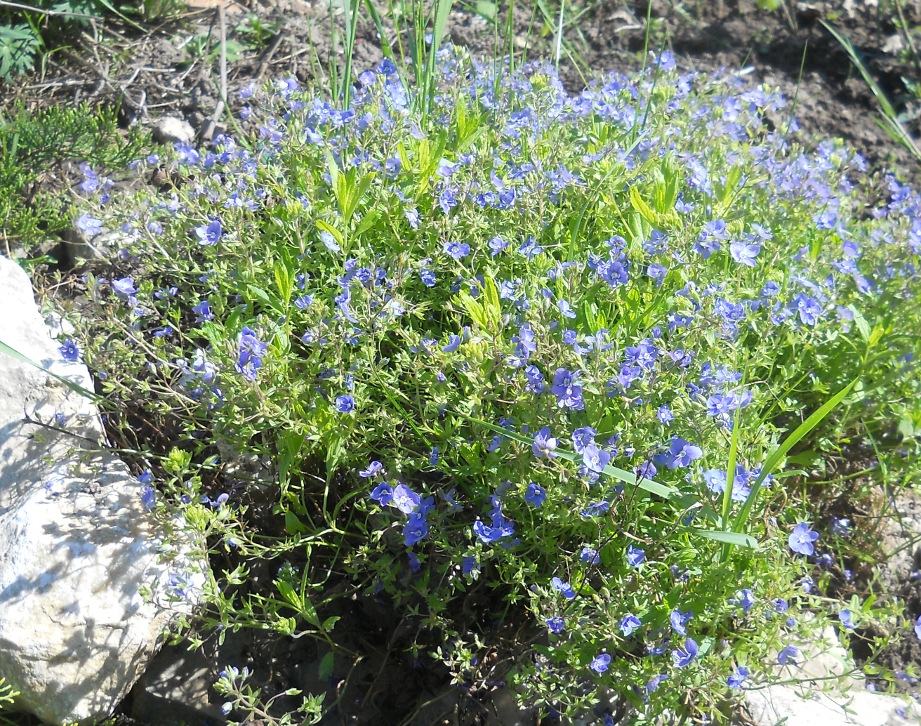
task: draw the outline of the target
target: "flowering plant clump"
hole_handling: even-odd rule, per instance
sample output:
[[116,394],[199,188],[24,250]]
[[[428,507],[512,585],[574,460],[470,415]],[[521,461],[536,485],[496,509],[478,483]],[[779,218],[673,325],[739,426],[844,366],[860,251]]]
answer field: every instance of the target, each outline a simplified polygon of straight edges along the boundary
[[[563,713],[596,706],[612,692],[639,712],[718,716],[734,691],[769,677],[797,658],[789,639],[807,625],[795,613],[812,602],[798,585],[816,538],[796,507],[782,461],[794,445],[834,452],[838,441],[911,414],[919,382],[906,374],[917,340],[921,197],[890,179],[891,200],[869,212],[854,185],[864,171],[860,157],[831,141],[808,153],[792,143],[782,97],[727,76],[678,75],[667,53],[636,78],[612,73],[570,96],[548,66],[484,67],[451,49],[441,52],[436,95],[424,114],[390,62],[360,76],[350,108],[341,108],[284,80],[249,98],[238,137],[220,136],[208,150],[179,145],[171,165],[176,187],[95,204],[86,214],[99,229],[121,230],[125,243],[111,271],[86,283],[104,316],[86,320],[82,351],[113,399],[179,431],[155,466],[150,507],[183,515],[210,538],[216,569],[207,616],[217,625],[267,627],[287,635],[307,633],[335,645],[334,593],[387,599],[399,619],[411,614],[417,633],[408,649],[438,655],[462,684],[483,685],[485,649],[498,647],[505,676],[525,702]],[[259,558],[288,562],[270,583],[246,581]]]

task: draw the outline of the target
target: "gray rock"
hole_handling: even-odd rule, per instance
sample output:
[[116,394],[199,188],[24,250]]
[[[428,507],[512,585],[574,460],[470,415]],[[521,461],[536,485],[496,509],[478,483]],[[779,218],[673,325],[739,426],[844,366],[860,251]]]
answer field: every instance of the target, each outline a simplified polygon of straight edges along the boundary
[[752,721],[756,726],[792,726],[800,724],[820,724],[824,726],[902,726],[913,723],[917,724],[921,715],[915,704],[907,704],[900,698],[859,689],[847,692],[824,693],[793,685],[774,685],[758,690],[747,691],[745,695],[746,704]]
[[[108,716],[130,688],[160,644],[160,635],[177,613],[189,612],[198,598],[205,575],[180,554],[168,563],[161,557],[162,531],[141,504],[141,486],[122,461],[102,448],[103,430],[95,405],[48,374],[13,357],[0,353],[0,673],[20,694],[16,705],[51,723],[90,723]],[[0,256],[0,340],[48,370],[92,391],[92,381],[84,364],[63,360],[57,343],[50,339],[33,299],[30,281],[16,264]],[[171,597],[186,580],[186,597]]]

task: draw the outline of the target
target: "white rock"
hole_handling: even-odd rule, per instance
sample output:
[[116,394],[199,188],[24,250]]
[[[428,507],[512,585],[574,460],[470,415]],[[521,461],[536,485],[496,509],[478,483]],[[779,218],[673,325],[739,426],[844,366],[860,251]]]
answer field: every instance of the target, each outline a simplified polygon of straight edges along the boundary
[[[162,631],[179,611],[190,612],[205,576],[200,570],[193,574],[183,558],[165,564],[158,556],[160,530],[141,504],[141,486],[120,460],[100,447],[103,430],[93,403],[41,371],[0,352],[0,674],[20,695],[16,705],[51,723],[90,723],[108,716],[134,682],[158,647]],[[90,374],[82,364],[64,361],[36,309],[29,280],[16,264],[0,256],[0,339],[33,361],[91,391]],[[191,581],[187,599],[169,598],[170,578],[176,574]],[[43,427],[37,421],[65,428],[68,434]],[[147,587],[154,598],[142,596]],[[62,413],[65,422],[53,418]]]
[[799,665],[783,667],[781,674],[797,681],[792,684],[778,684],[744,691],[744,702],[752,723],[756,726],[791,726],[797,724],[820,724],[824,726],[903,726],[908,723],[919,723],[920,712],[914,704],[907,704],[903,699],[869,691],[865,689],[850,653],[840,643],[834,628],[828,626],[811,641],[794,641],[800,650]]
[[819,724],[823,726],[902,726],[919,723],[920,712],[914,704],[907,704],[900,698],[859,689],[828,694],[789,685],[776,685],[757,690],[746,691],[745,699],[751,720],[756,726],[791,726],[799,724]]
[[155,123],[151,129],[154,139],[161,143],[190,143],[194,138],[194,130],[190,124],[183,119],[176,117],[169,116],[162,118]]

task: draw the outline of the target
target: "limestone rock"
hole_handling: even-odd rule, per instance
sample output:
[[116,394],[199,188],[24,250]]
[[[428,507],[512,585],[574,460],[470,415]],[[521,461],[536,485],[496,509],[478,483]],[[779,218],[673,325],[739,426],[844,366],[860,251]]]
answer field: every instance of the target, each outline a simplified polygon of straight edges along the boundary
[[[205,575],[179,556],[167,563],[159,555],[162,533],[141,502],[141,485],[118,458],[102,448],[103,430],[93,403],[38,369],[0,351],[0,675],[20,693],[17,706],[51,723],[77,722],[84,725],[108,716],[143,670],[159,643],[161,632],[178,612],[191,610]],[[93,382],[84,364],[64,360],[57,343],[51,340],[34,302],[28,278],[16,264],[0,256],[0,340],[39,365],[91,391]]]
[[907,704],[901,698],[858,689],[846,692],[831,693],[811,692],[800,687],[787,685],[773,685],[760,690],[746,691],[746,703],[752,722],[758,726],[774,726],[798,724],[821,724],[825,726],[901,726],[920,723],[921,713],[914,704]]

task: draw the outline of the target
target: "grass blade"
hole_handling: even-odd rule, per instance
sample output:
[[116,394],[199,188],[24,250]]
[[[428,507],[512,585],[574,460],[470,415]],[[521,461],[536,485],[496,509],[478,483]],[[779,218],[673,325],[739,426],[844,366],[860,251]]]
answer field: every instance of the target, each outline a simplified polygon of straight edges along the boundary
[[767,458],[758,477],[752,486],[751,491],[735,520],[733,531],[740,532],[747,521],[765,479],[776,468],[786,455],[795,445],[815,428],[839,405],[860,379],[855,379],[830,399],[822,406],[814,412],[799,426],[779,444],[774,448]]
[[103,397],[82,387],[70,380],[50,371],[5,343],[0,340],[0,353],[4,353],[15,359],[25,363],[38,369],[65,385],[70,389],[96,403],[100,403],[104,401]]

